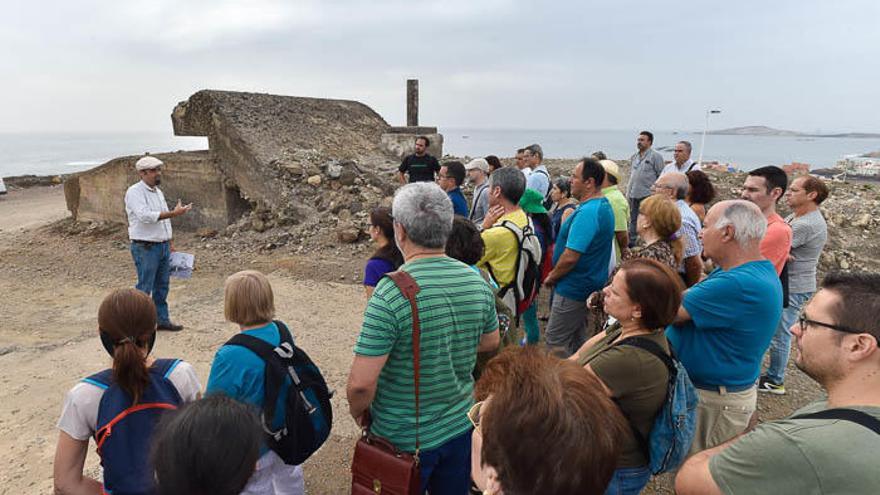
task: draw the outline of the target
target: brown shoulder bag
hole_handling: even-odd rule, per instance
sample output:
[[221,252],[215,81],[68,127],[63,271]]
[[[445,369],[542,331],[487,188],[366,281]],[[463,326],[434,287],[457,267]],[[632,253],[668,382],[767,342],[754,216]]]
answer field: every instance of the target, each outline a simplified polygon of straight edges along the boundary
[[414,495],[420,493],[421,485],[419,459],[419,386],[420,364],[420,324],[416,299],[416,295],[420,289],[416,281],[405,271],[399,270],[387,274],[409,301],[412,313],[412,338],[414,365],[414,382],[416,425],[416,446],[414,454],[402,452],[385,439],[371,434],[368,426],[363,427],[362,434],[355,447],[352,465],[352,495],[374,494],[393,495]]

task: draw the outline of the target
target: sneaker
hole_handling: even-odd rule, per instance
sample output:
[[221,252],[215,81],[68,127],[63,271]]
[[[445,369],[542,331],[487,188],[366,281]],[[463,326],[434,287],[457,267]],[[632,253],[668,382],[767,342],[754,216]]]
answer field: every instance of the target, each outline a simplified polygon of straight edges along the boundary
[[182,325],[176,324],[169,321],[169,322],[160,323],[156,326],[158,330],[175,332],[180,331],[184,328]]
[[785,389],[784,384],[779,384],[775,383],[765,376],[761,376],[759,380],[758,387],[759,392],[769,393],[777,395],[785,395]]

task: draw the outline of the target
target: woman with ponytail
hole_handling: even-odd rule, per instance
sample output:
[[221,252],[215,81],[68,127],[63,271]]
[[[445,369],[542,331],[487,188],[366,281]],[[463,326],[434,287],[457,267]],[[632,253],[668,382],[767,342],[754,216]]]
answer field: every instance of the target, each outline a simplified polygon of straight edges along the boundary
[[[112,358],[112,366],[77,383],[67,394],[58,424],[60,430],[54,465],[55,494],[147,494],[154,492],[153,471],[148,459],[153,428],[162,413],[199,398],[201,386],[192,366],[177,359],[156,359],[150,355],[156,336],[156,309],[150,297],[135,289],[117,289],[104,299],[98,311],[99,336],[104,349]],[[90,437],[94,437],[102,460],[104,484],[83,475],[83,469]]]

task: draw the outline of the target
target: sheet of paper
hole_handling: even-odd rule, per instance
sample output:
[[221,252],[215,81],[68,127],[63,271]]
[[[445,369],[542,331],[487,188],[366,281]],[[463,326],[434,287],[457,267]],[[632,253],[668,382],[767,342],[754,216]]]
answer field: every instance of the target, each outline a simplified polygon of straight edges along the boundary
[[172,252],[170,258],[170,275],[177,278],[186,279],[191,279],[194,266],[194,255],[188,253],[178,252]]

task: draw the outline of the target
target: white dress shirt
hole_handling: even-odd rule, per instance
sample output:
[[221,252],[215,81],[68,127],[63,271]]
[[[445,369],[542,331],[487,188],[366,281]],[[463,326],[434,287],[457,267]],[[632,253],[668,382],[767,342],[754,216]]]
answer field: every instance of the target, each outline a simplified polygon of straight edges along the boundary
[[170,219],[159,220],[160,213],[169,211],[166,201],[162,192],[158,187],[152,188],[142,181],[129,187],[125,195],[125,206],[129,224],[129,239],[155,242],[163,242],[172,239],[172,229]]
[[689,159],[679,167],[678,167],[675,161],[667,164],[661,172],[661,176],[671,172],[675,172],[686,173],[693,170],[702,170],[700,164]]

